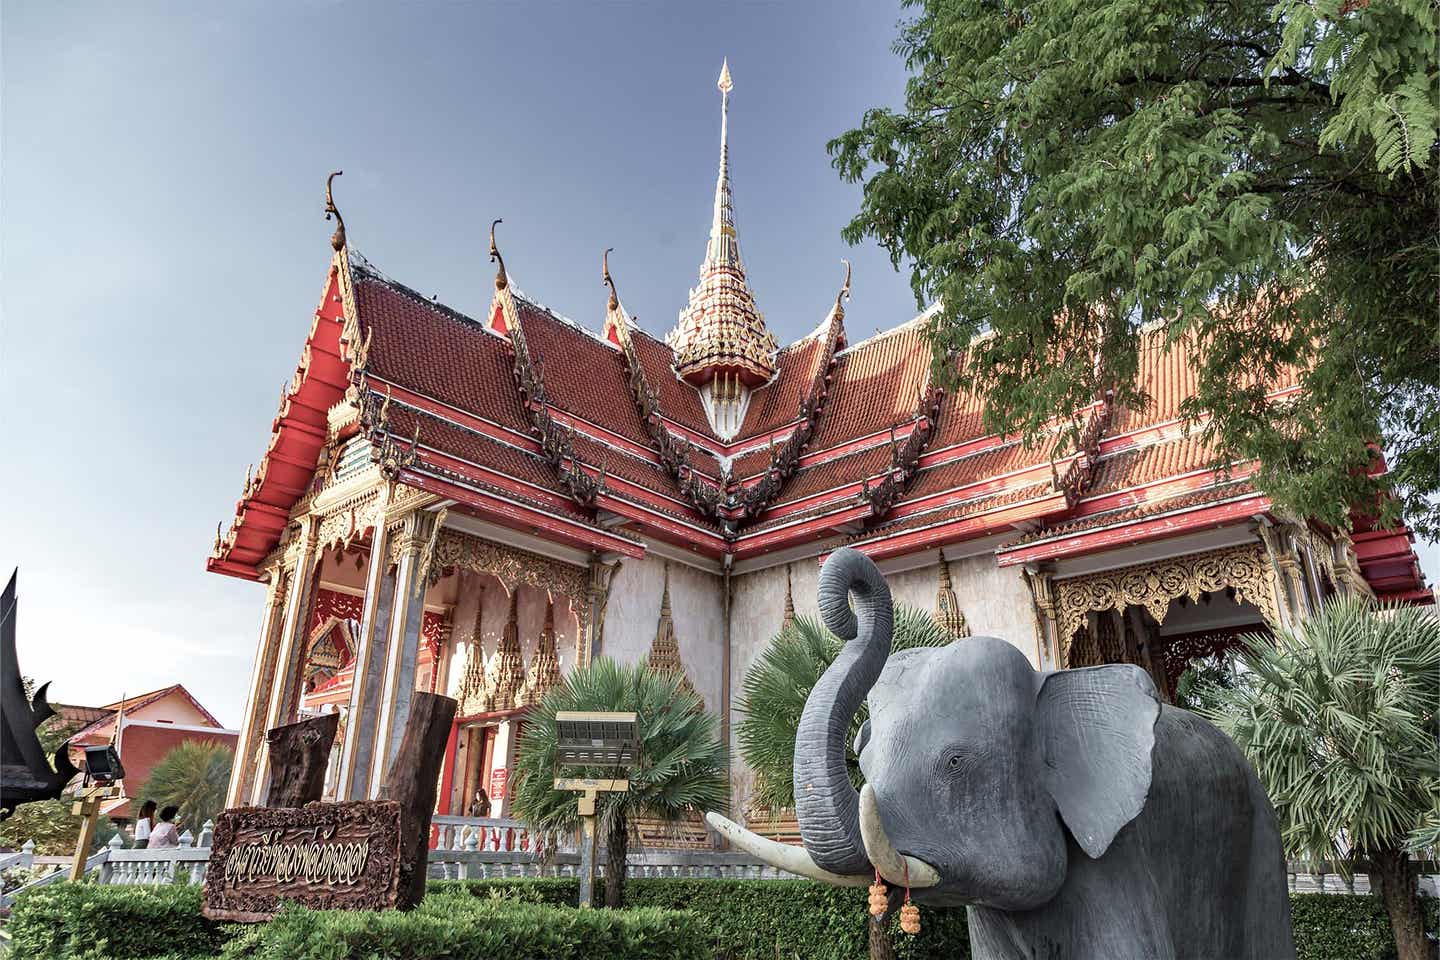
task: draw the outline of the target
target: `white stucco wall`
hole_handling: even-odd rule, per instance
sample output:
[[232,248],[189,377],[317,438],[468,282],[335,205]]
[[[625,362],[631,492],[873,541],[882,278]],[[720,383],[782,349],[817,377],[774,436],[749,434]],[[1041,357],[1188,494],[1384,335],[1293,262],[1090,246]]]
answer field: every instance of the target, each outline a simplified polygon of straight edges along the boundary
[[[681,658],[697,692],[704,698],[707,709],[718,714],[721,706],[724,625],[723,620],[723,581],[719,576],[673,561],[669,563],[672,618]],[[602,644],[594,654],[632,663],[648,654],[657,630],[666,562],[651,552],[641,559],[626,559],[612,581]]]

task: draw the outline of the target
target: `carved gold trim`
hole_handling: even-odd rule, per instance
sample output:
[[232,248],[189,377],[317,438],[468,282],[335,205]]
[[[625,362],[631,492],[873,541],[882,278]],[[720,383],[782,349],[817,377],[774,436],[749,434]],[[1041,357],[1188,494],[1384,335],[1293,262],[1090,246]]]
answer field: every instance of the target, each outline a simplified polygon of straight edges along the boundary
[[1143,606],[1157,622],[1163,622],[1170,603],[1181,596],[1196,601],[1203,594],[1229,588],[1234,589],[1237,601],[1253,603],[1269,623],[1278,625],[1280,616],[1272,574],[1264,546],[1257,543],[1185,556],[1055,582],[1057,612],[1066,663],[1074,633],[1084,624],[1089,611],[1121,610],[1130,605]]

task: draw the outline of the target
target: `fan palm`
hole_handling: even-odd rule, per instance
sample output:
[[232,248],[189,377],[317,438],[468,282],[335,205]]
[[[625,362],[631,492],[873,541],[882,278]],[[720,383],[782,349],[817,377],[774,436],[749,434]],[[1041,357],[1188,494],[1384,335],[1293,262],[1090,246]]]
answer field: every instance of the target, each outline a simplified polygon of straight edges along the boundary
[[[841,643],[818,620],[801,616],[787,629],[776,635],[762,655],[745,674],[741,707],[745,714],[738,727],[741,755],[754,773],[753,799],[759,806],[786,807],[793,805],[793,765],[797,725],[811,689],[841,649]],[[896,606],[891,654],[910,648],[941,646],[957,639],[940,627],[927,612],[903,605]],[[852,744],[861,724],[869,717],[866,704],[855,715],[847,742]],[[856,757],[851,753],[848,757],[851,776],[858,789],[862,782]]]
[[1232,687],[1203,687],[1201,712],[1228,733],[1249,757],[1274,804],[1288,851],[1309,858],[1338,861],[1347,873],[1363,857],[1378,880],[1401,960],[1416,960],[1427,955],[1415,870],[1406,853],[1434,839],[1440,800],[1440,761],[1437,757],[1437,710],[1440,706],[1440,619],[1425,608],[1378,606],[1360,597],[1329,601],[1317,615],[1274,637],[1247,637]]
[[162,808],[173,805],[179,808],[179,823],[196,831],[207,821],[211,821],[224,809],[226,792],[233,762],[233,751],[225,745],[209,741],[187,741],[169,750],[152,769],[148,781],[136,798],[152,799]]
[[[598,829],[605,839],[608,862],[605,889],[606,907],[621,906],[630,821],[640,816],[669,820],[725,806],[728,781],[728,760],[718,737],[718,722],[695,693],[682,687],[682,676],[651,671],[646,662],[623,664],[601,657],[588,666],[574,668],[563,683],[552,689],[527,719],[518,745],[513,812],[533,829],[540,831],[572,829],[578,824],[576,794],[555,790],[557,739],[555,716],[558,711],[634,711],[637,715],[640,756],[628,773],[629,791],[600,794],[597,800]],[[613,771],[595,768],[565,771],[569,776],[613,776]]]

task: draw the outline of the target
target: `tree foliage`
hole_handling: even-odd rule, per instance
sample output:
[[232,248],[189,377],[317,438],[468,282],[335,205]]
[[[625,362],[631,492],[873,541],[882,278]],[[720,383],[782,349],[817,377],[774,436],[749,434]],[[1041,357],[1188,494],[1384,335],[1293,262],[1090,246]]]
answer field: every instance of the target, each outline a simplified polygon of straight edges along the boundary
[[[738,727],[741,755],[755,774],[753,800],[764,807],[789,807],[794,803],[793,768],[796,732],[808,694],[841,649],[842,643],[816,619],[800,616],[791,628],[776,635],[759,659],[748,670],[743,681],[742,718]],[[937,625],[929,613],[901,604],[896,607],[892,654],[908,648],[941,646],[956,639]],[[852,722],[847,742],[852,744],[861,724],[868,718],[868,705],[862,704]],[[858,788],[861,784],[857,758],[847,752],[852,779]]]
[[1208,686],[1202,692],[1203,712],[1237,742],[1255,768],[1275,808],[1288,851],[1305,857],[1349,864],[1360,857],[1371,861],[1404,957],[1419,955],[1405,950],[1405,942],[1421,939],[1413,867],[1405,861],[1405,848],[1432,843],[1440,802],[1440,753],[1437,749],[1437,723],[1440,719],[1440,621],[1430,609],[1409,606],[1376,608],[1368,599],[1349,597],[1330,601],[1320,613],[1275,637],[1249,636],[1231,687]]
[[[876,238],[910,273],[917,300],[945,303],[931,328],[939,372],[954,379],[954,367],[939,359],[969,349],[966,375],[985,385],[987,425],[1036,441],[1054,422],[1113,388],[1119,401],[1137,406],[1147,400],[1134,379],[1142,328],[1163,323],[1167,347],[1195,358],[1198,381],[1181,410],[1212,444],[1218,464],[1259,459],[1258,482],[1279,504],[1338,524],[1351,504],[1378,502],[1387,514],[1401,508],[1421,530],[1440,530],[1440,326],[1435,322],[1440,243],[1437,237],[1437,17],[1425,0],[1163,0],[908,0],[918,15],[902,25],[896,47],[911,72],[903,110],[875,109],[828,146],[843,178],[864,183],[862,208],[843,233],[848,241]],[[1384,436],[1391,474],[1377,479],[1368,444]],[[1267,395],[1267,387],[1296,376],[1299,389],[1283,396]]]
[[[604,657],[572,670],[527,718],[518,746],[512,807],[515,815],[538,831],[571,830],[578,824],[577,794],[552,788],[557,769],[557,711],[634,711],[637,715],[640,755],[634,766],[624,774],[629,779],[629,791],[600,793],[597,802],[598,825],[612,862],[624,863],[629,826],[637,816],[674,821],[725,806],[728,789],[728,760],[718,735],[719,723],[694,692],[681,687],[681,676],[651,671],[646,661],[625,665]],[[606,904],[619,907],[623,868],[607,873]],[[611,777],[615,771],[603,768],[566,769],[563,775],[574,777]]]
[[169,750],[151,771],[149,780],[132,802],[137,812],[143,800],[154,800],[161,809],[172,804],[179,808],[178,823],[182,832],[186,829],[197,835],[205,822],[214,820],[225,807],[225,797],[233,761],[233,751],[225,745],[209,741],[186,741]]

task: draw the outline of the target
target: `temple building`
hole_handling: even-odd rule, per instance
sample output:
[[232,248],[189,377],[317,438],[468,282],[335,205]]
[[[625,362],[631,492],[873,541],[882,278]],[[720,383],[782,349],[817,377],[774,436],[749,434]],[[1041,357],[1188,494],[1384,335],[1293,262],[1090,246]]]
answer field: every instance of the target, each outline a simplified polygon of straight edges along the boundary
[[444,762],[439,812],[465,814],[483,787],[496,817],[508,814],[507,781],[526,712],[574,666],[604,655],[681,674],[719,719],[732,748],[732,810],[749,817],[749,777],[734,742],[742,677],[786,621],[814,615],[819,561],[841,544],[869,553],[887,574],[898,601],[930,610],[961,644],[973,633],[1006,637],[1042,669],[1128,660],[1144,666],[1167,697],[1189,659],[1224,649],[1241,632],[1302,619],[1335,592],[1432,603],[1405,527],[1379,530],[1359,516],[1350,532],[1282,513],[1252,484],[1253,462],[1216,467],[1212,453],[1180,417],[1196,378],[1184,341],[1167,347],[1162,328],[1145,333],[1136,376],[1150,404],[1134,410],[1101,396],[1082,411],[1056,411],[1054,432],[1039,445],[985,432],[982,386],[964,377],[965,356],[956,356],[958,391],[935,382],[925,326],[936,313],[866,320],[889,329],[853,343],[846,328],[849,269],[838,292],[815,291],[818,326],[794,343],[779,346],[756,302],[740,253],[729,160],[730,71],[721,71],[721,145],[712,221],[698,279],[667,338],[656,338],[631,321],[607,262],[601,265],[608,293],[587,323],[566,319],[516,288],[491,230],[494,289],[484,316],[467,317],[386,276],[352,247],[327,184],[333,253],[293,376],[285,387],[260,464],[248,473],[232,518],[219,526],[208,569],[265,584],[266,603],[229,797],[232,805],[264,797],[264,730],[310,711],[338,710],[344,716],[327,789],[338,800],[373,797],[396,750],[414,690],[445,692],[461,703]]

